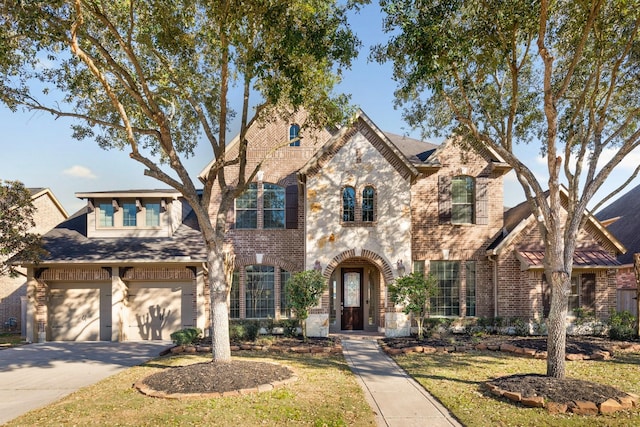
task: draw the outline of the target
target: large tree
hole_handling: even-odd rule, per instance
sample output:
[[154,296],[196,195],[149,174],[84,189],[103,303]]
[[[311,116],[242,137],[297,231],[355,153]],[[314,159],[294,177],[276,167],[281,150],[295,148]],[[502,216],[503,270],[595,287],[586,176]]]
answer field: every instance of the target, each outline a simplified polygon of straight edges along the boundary
[[[639,1],[597,0],[520,1],[404,0],[380,0],[385,13],[385,29],[393,34],[386,45],[377,47],[373,54],[381,61],[393,60],[394,75],[398,82],[397,97],[399,103],[406,103],[406,116],[412,124],[456,136],[462,144],[494,150],[513,168],[536,217],[545,246],[544,270],[552,290],[549,320],[547,375],[560,378],[565,376],[566,320],[571,274],[578,233],[587,219],[585,213],[588,206],[599,206],[595,197],[613,170],[638,146],[640,132],[638,125],[640,106],[640,44],[637,36],[640,17]],[[535,173],[530,157],[523,155],[519,144],[538,144],[546,159],[547,177]],[[566,190],[568,204],[563,203],[563,186]],[[637,175],[639,166],[630,174],[629,180]]]
[[22,260],[37,261],[43,253],[40,235],[30,232],[36,225],[33,217],[36,209],[33,203],[31,192],[19,181],[0,181],[0,275],[7,274],[14,274],[15,270],[11,262],[13,256],[19,253]]
[[[211,292],[211,315],[214,361],[230,360],[227,299],[231,286],[225,275],[232,267],[232,259],[223,249],[227,211],[255,176],[260,166],[247,170],[246,154],[249,142],[245,138],[252,114],[256,121],[304,108],[308,111],[307,125],[324,125],[341,119],[347,99],[332,93],[342,68],[350,65],[359,44],[347,25],[345,10],[334,1],[310,0],[218,0],[148,1],[56,0],[20,2],[10,0],[0,3],[0,96],[9,107],[49,112],[55,116],[73,118],[74,137],[95,139],[101,147],[127,150],[132,159],[144,165],[146,174],[180,191],[196,213],[208,253],[207,262],[208,280]],[[214,160],[201,193],[183,163],[200,140],[210,145]],[[229,122],[238,114],[240,149],[237,155],[229,156],[226,148]],[[217,209],[210,204],[216,191],[221,194]],[[236,171],[230,176],[230,166]]]

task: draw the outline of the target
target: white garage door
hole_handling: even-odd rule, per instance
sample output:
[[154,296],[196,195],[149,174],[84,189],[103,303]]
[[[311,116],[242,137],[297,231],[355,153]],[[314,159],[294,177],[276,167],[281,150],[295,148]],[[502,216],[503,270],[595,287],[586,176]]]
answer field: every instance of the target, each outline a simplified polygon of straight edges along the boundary
[[100,341],[100,288],[83,288],[78,286],[50,289],[50,304],[49,315],[50,335],[49,339],[55,341]]
[[193,311],[192,306],[194,285],[190,283],[170,283],[166,284],[158,283],[148,284],[130,284],[129,289],[129,296],[128,300],[129,308],[129,340],[170,340],[170,334],[183,328],[193,326]]

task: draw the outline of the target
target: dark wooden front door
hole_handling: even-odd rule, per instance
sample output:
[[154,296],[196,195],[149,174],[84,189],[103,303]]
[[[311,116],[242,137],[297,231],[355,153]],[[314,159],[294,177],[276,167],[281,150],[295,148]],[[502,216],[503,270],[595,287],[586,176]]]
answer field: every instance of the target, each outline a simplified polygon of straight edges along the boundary
[[341,326],[342,330],[363,330],[363,314],[362,277],[363,269],[350,268],[342,270],[341,303]]

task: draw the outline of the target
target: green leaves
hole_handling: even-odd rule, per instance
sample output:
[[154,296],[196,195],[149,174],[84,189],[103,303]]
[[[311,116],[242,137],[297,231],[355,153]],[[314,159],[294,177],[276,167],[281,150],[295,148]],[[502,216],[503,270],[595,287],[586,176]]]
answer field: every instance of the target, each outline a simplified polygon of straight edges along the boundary
[[5,273],[12,270],[11,265],[12,257],[16,256],[21,260],[29,262],[37,262],[43,254],[40,235],[30,232],[35,225],[33,218],[36,210],[32,203],[31,192],[19,181],[0,181],[0,261],[0,273]]
[[307,270],[295,274],[287,281],[286,286],[287,300],[290,308],[295,312],[296,316],[302,325],[303,336],[306,340],[306,329],[305,322],[309,315],[309,310],[313,307],[317,305],[322,294],[327,289],[326,281],[320,272],[316,270]]
[[420,338],[422,338],[422,323],[424,318],[428,317],[431,296],[435,296],[438,291],[438,283],[437,278],[433,275],[424,276],[424,274],[416,272],[397,278],[394,283],[389,285],[389,292],[391,301],[395,304],[403,306],[403,313],[413,315],[418,323],[418,333]]

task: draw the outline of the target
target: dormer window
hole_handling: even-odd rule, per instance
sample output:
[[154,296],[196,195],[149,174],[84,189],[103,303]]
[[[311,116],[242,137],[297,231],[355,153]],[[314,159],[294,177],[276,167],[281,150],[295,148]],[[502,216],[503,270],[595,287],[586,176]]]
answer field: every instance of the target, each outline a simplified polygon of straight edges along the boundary
[[289,145],[293,147],[297,147],[300,146],[300,136],[299,138],[300,126],[297,124],[293,124],[290,126],[289,133],[289,140],[291,141]]
[[114,208],[112,203],[101,203],[99,206],[99,212],[98,227],[114,227]]
[[145,203],[145,225],[148,227],[156,227],[160,226],[160,203]]
[[123,203],[122,209],[123,211],[123,227],[137,227],[137,212],[138,210],[135,202],[133,203],[127,203]]

